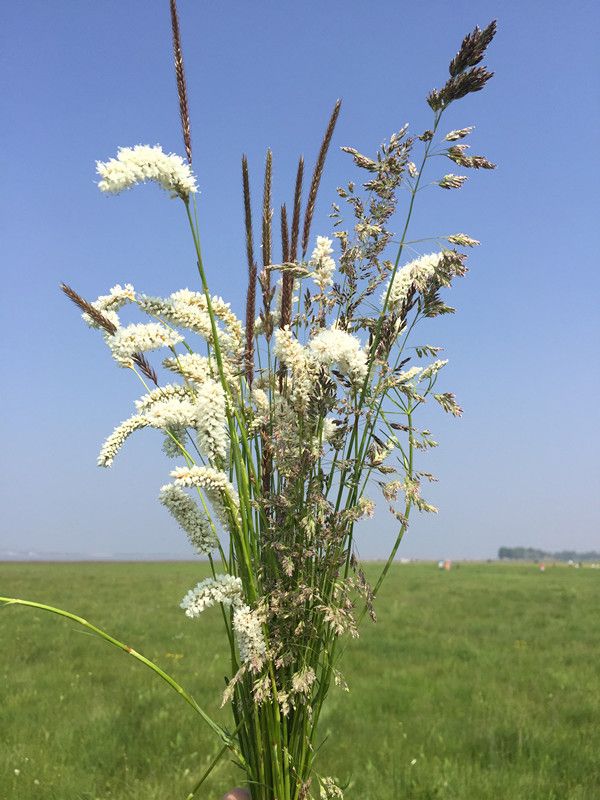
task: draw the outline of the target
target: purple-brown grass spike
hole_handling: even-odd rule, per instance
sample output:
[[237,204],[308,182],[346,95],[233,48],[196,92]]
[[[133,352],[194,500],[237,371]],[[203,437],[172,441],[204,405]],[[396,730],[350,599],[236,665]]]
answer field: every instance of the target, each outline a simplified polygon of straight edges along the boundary
[[249,270],[254,263],[253,239],[251,203],[248,163],[245,153],[242,157],[242,171],[243,193],[245,221],[246,245],[247,261]]
[[177,9],[176,0],[170,0],[170,7],[172,30],[174,64],[176,76],[182,132],[188,163],[192,163],[191,129],[187,91],[182,50],[181,45],[179,20]]
[[252,386],[254,371],[254,330],[256,311],[256,293],[257,267],[254,259],[251,202],[247,156],[242,155],[242,174],[246,240],[246,248],[248,267],[248,284],[246,302],[246,325],[245,332],[246,338],[244,359],[245,363],[245,373],[248,384]]
[[247,295],[246,302],[246,323],[245,334],[246,338],[245,355],[245,372],[247,381],[250,386],[252,385],[254,372],[254,329],[256,312],[255,308],[256,304],[256,292],[257,270],[256,264],[254,262],[249,270]]
[[272,321],[270,308],[273,292],[271,288],[271,277],[270,270],[266,269],[271,263],[272,257],[271,249],[272,239],[272,217],[271,198],[272,176],[272,152],[268,148],[266,157],[263,193],[262,222],[262,260],[264,269],[261,271],[260,282],[263,298],[263,312],[266,338],[270,338],[272,331]]
[[335,105],[328,124],[321,146],[314,170],[308,195],[304,221],[302,241],[302,258],[306,255],[308,247],[311,226],[315,208],[316,198],[325,162],[331,140],[339,114],[342,100],[338,99]]
[[287,209],[285,203],[281,207],[280,217],[281,223],[282,258],[282,263],[286,263],[290,261],[290,253],[289,236],[287,214]]
[[267,266],[271,264],[272,218],[271,199],[272,173],[272,152],[268,148],[266,157],[263,196],[262,225],[262,246],[263,266]]
[[297,258],[297,249],[299,237],[301,209],[301,201],[303,181],[304,160],[301,155],[298,165],[294,194],[293,211],[290,254],[289,260],[295,262]]
[[[288,272],[284,270],[282,278],[281,301],[280,327],[283,329],[291,324],[291,312],[293,289],[293,276]],[[287,263],[291,261],[290,246],[288,232],[287,210],[285,204],[281,208],[281,225],[282,247],[282,257],[283,263]]]
[[116,325],[89,302],[82,297],[78,293],[65,283],[61,283],[60,287],[67,297],[94,321],[98,325],[111,335],[115,334],[117,329]]
[[156,372],[142,352],[133,354],[132,359],[139,368],[142,373],[158,387],[158,378]]

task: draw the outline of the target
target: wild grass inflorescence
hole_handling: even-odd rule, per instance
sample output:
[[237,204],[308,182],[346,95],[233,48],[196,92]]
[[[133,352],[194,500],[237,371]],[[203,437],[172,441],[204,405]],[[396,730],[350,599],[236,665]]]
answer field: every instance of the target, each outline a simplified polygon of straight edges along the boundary
[[[261,268],[256,262],[248,162],[241,160],[249,285],[244,326],[223,298],[211,294],[201,252],[187,95],[176,5],[171,1],[176,74],[186,160],[155,147],[120,148],[117,157],[97,164],[101,191],[116,194],[141,182],[154,181],[181,202],[189,223],[201,284],[198,291],[182,289],[166,297],[152,297],[120,284],[90,303],[64,284],[63,291],[82,310],[85,323],[101,332],[118,365],[135,373],[146,389],[133,415],[120,424],[103,445],[97,463],[108,468],[129,435],[147,426],[163,431],[165,453],[179,461],[159,496],[199,553],[208,558],[212,575],[190,590],[180,605],[192,620],[213,604],[220,607],[232,664],[222,702],[231,704],[234,723],[229,732],[216,724],[173,679],[138,653],[133,654],[167,680],[202,716],[223,741],[219,757],[229,752],[243,769],[253,800],[306,800],[316,790],[322,798],[342,797],[340,787],[316,771],[319,721],[331,685],[344,682],[339,670],[340,639],[355,636],[366,612],[375,620],[375,599],[406,531],[412,507],[428,512],[437,510],[421,496],[421,483],[433,478],[417,465],[416,452],[435,446],[431,433],[417,426],[417,411],[430,398],[452,415],[462,414],[453,394],[435,389],[445,361],[437,359],[439,348],[411,343],[421,321],[452,311],[441,295],[466,270],[464,249],[478,243],[463,233],[433,238],[435,252],[423,255],[407,237],[415,200],[434,154],[465,168],[493,168],[487,158],[467,155],[468,127],[438,136],[443,113],[449,104],[482,88],[492,75],[480,63],[495,31],[495,22],[468,35],[450,66],[450,79],[427,97],[434,116],[430,130],[412,137],[404,125],[371,157],[344,146],[363,178],[337,189],[349,218],[346,222],[340,203],[332,205],[333,237],[318,236],[309,255],[317,192],[342,104],[336,102],[319,151],[302,213],[304,161],[300,159],[294,189],[290,228],[286,205],[280,206],[281,262],[276,261],[273,248],[272,153],[266,155],[261,215]],[[400,525],[388,558],[374,586],[369,585],[354,553],[355,525],[374,511],[373,493],[380,495]],[[162,365],[172,380],[160,380],[146,353],[167,351]],[[138,307],[148,321],[124,324],[118,314],[124,306]],[[447,190],[460,187],[467,178],[448,173],[432,182]],[[401,191],[407,189],[408,203],[398,238],[390,227],[400,212]],[[88,623],[58,609],[49,609],[76,620],[129,653],[134,651]],[[263,299],[257,314],[257,282]]]

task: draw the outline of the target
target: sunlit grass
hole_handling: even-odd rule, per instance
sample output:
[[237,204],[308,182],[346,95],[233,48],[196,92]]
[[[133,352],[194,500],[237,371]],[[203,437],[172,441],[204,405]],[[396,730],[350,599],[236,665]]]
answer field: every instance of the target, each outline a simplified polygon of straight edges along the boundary
[[[320,731],[327,740],[317,760],[317,771],[351,782],[347,800],[597,800],[600,783],[600,673],[598,669],[600,572],[549,567],[543,575],[533,566],[465,565],[444,574],[431,564],[396,566],[378,601],[379,626],[364,624],[361,638],[349,645],[343,670],[351,692],[333,688]],[[192,711],[150,671],[67,621],[33,610],[13,607],[0,611],[2,706],[0,712],[0,799],[14,800],[182,800],[218,748],[215,738]],[[220,642],[219,610],[207,611],[197,623],[186,619],[178,606],[181,596],[207,571],[202,564],[1,564],[0,594],[33,599],[72,610],[114,634],[166,668],[221,722],[228,721],[228,711],[218,712],[227,665]],[[201,797],[210,800],[243,777],[224,761],[202,789]]]

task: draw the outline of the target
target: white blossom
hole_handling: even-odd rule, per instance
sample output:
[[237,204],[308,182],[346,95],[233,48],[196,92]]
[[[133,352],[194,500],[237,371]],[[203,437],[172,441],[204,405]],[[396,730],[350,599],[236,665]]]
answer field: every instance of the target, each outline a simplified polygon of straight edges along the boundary
[[200,451],[212,461],[216,459],[225,459],[227,453],[228,441],[226,429],[227,420],[226,415],[226,401],[224,391],[220,383],[209,378],[202,383],[198,385],[196,392],[196,428],[198,436],[198,443]]
[[382,306],[384,306],[387,296],[387,308],[392,311],[397,312],[401,310],[408,297],[409,291],[413,286],[419,291],[424,291],[444,256],[442,252],[424,255],[410,262],[397,271],[388,283],[381,297]]
[[181,375],[188,381],[194,384],[200,385],[211,376],[211,362],[208,357],[195,353],[187,353],[185,354],[167,358],[163,361],[163,365],[168,369]]
[[321,800],[343,800],[343,792],[331,777],[324,777],[320,779],[320,796]]
[[153,407],[157,402],[172,398],[186,398],[190,396],[190,390],[180,384],[166,384],[165,386],[158,387],[143,395],[139,399],[135,401],[135,406],[139,413],[144,413]]
[[422,380],[433,377],[435,375],[448,363],[448,360],[436,360],[436,361],[427,366],[422,370],[419,380]]
[[367,373],[367,356],[358,338],[347,332],[334,327],[323,329],[310,340],[308,347],[311,354],[319,364],[326,366],[335,366],[355,384],[360,384],[364,379]]
[[154,181],[173,196],[187,197],[197,191],[196,179],[189,165],[178,155],[164,153],[160,146],[137,145],[133,147],[119,148],[117,157],[105,162],[97,161],[96,170],[101,179],[97,186],[103,192],[117,194],[139,183]]
[[318,236],[316,245],[312,253],[309,264],[314,270],[311,276],[323,292],[327,286],[331,286],[333,282],[332,276],[335,271],[335,262],[331,255],[333,253],[332,240],[326,237]]
[[226,606],[239,606],[243,604],[243,588],[240,578],[227,574],[223,574],[211,578],[207,578],[200,582],[186,594],[179,606],[185,610],[185,614],[190,618],[198,617],[204,610],[220,603]]
[[[201,336],[209,343],[213,343],[213,333],[207,298],[204,293],[182,289],[165,298],[142,295],[138,301],[141,308],[148,313],[160,317],[174,326],[187,328]],[[243,353],[245,342],[243,325],[231,310],[230,305],[219,296],[210,297],[211,307],[215,318],[223,323],[224,329],[217,327],[218,339],[221,351],[237,358]],[[224,366],[231,374],[232,368],[224,360]]]
[[[103,314],[107,318],[118,328],[120,324],[119,318],[116,312],[122,307],[128,303],[135,302],[135,292],[134,288],[130,283],[123,286],[117,284],[110,289],[108,294],[100,296],[90,304]],[[84,312],[82,315],[83,320],[91,327],[96,328],[100,327],[94,319]]]
[[395,383],[406,383],[421,374],[424,368],[418,366],[414,366],[406,370],[402,371],[396,375],[394,379]]
[[147,426],[147,421],[143,415],[138,414],[131,417],[117,426],[103,444],[98,457],[97,462],[99,466],[106,467],[112,466],[114,458],[123,445],[126,440],[134,431]]
[[322,442],[329,442],[335,435],[339,430],[339,428],[334,418],[328,417],[323,419],[322,432]]
[[275,334],[275,344],[273,350],[275,356],[286,366],[290,369],[292,378],[291,393],[291,400],[298,411],[306,410],[316,376],[315,371],[307,350],[296,338],[287,325],[285,329],[276,329]]
[[244,604],[235,607],[233,618],[233,626],[241,660],[247,663],[259,664],[266,654],[266,645],[262,629],[261,618],[257,611],[253,611],[250,607]]
[[176,485],[168,484],[161,488],[159,497],[160,501],[169,511],[186,533],[191,543],[199,553],[210,553],[217,545],[217,540],[209,519],[207,515],[189,495]]
[[195,428],[198,423],[198,409],[196,401],[192,396],[184,397],[171,396],[163,399],[157,400],[152,405],[144,414],[147,423],[152,427],[162,430],[181,427],[186,428],[190,427]]
[[452,130],[443,138],[447,141],[455,141],[463,138],[469,134],[473,130],[473,126],[469,126],[462,129]]
[[230,530],[232,515],[235,522],[239,525],[239,517],[235,516],[239,507],[239,498],[235,489],[228,479],[226,474],[211,467],[197,466],[190,467],[179,467],[171,472],[175,484],[182,488],[191,487],[197,487],[204,491],[224,528]]
[[133,366],[132,357],[136,352],[145,352],[164,347],[172,347],[183,341],[183,336],[159,323],[135,323],[118,329],[114,334],[106,339],[117,363],[124,367],[129,367]]

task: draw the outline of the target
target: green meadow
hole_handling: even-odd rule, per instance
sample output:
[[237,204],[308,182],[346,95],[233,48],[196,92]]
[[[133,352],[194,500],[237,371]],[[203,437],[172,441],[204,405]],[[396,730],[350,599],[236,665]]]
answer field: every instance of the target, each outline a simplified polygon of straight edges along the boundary
[[[349,784],[345,800],[598,800],[600,794],[600,570],[548,566],[543,574],[534,565],[468,564],[443,573],[433,564],[396,565],[377,602],[378,624],[364,623],[360,639],[349,643],[342,669],[350,690],[333,689],[321,729],[324,742],[317,761],[319,771]],[[219,748],[213,735],[187,705],[151,671],[70,621],[36,610],[13,607],[0,609],[0,800],[183,800]],[[177,604],[188,589],[207,573],[205,565],[189,563],[0,564],[0,593],[64,607],[100,626],[167,669],[221,722],[229,718],[219,707],[227,665],[218,609],[209,610],[198,622],[186,619]],[[225,759],[214,771],[198,796],[210,800],[240,781],[238,770]]]

